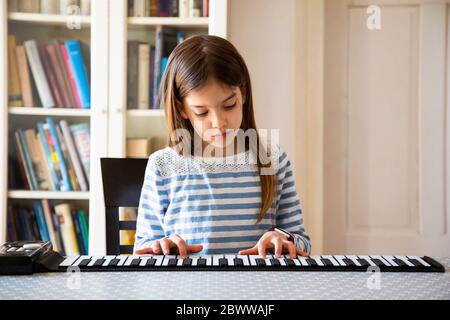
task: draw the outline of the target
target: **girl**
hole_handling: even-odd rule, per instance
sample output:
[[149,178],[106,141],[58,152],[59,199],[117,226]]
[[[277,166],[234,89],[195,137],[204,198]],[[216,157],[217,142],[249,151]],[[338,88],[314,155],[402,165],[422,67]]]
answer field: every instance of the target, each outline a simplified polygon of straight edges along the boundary
[[298,254],[307,255],[311,251],[310,239],[305,231],[300,204],[295,188],[294,177],[287,154],[271,143],[265,144],[257,131],[254,117],[250,76],[244,60],[233,45],[220,37],[206,35],[192,37],[179,44],[170,55],[161,84],[160,100],[164,107],[169,134],[169,146],[152,154],[148,161],[138,211],[136,236],[134,249],[136,254],[178,254],[184,257],[189,253],[214,254],[258,254],[265,259],[267,248],[278,257],[283,253],[288,253],[292,259]]

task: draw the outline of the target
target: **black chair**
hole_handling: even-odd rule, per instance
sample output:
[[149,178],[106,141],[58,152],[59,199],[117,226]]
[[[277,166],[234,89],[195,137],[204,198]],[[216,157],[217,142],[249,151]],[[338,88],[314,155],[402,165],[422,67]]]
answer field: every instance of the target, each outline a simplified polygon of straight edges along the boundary
[[140,195],[143,184],[146,166],[148,159],[114,158],[101,158],[101,167],[104,198],[106,210],[106,235],[107,255],[129,254],[133,253],[133,245],[120,245],[120,230],[136,230],[136,221],[119,221],[119,207],[138,207],[139,203]]

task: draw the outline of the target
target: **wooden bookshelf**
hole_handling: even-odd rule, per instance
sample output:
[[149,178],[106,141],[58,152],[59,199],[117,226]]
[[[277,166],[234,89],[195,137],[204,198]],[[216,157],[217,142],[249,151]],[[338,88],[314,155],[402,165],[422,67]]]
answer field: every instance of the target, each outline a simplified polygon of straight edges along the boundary
[[[102,0],[91,0],[91,16],[78,16],[82,28],[72,30],[67,27],[67,16],[49,14],[8,12],[7,1],[0,1],[0,70],[2,78],[0,82],[0,166],[0,244],[6,240],[6,219],[8,202],[23,203],[41,199],[82,203],[89,209],[89,254],[103,255],[106,251],[105,234],[105,213],[100,162],[100,157],[125,157],[127,137],[145,137],[151,139],[165,136],[164,110],[151,109],[127,109],[127,59],[126,54],[128,39],[142,39],[146,41],[153,38],[155,26],[175,27],[189,34],[211,34],[226,37],[227,31],[227,22],[228,0],[210,0],[209,17],[199,18],[180,18],[128,17],[127,0],[106,1]],[[31,123],[48,116],[74,121],[89,122],[91,133],[91,158],[89,192],[74,191],[70,192],[52,191],[8,190],[8,140],[9,128]],[[90,43],[90,77],[91,109],[31,107],[30,108],[8,106],[8,86],[7,33],[18,33],[18,41],[33,39],[44,43],[58,37],[77,38]]]

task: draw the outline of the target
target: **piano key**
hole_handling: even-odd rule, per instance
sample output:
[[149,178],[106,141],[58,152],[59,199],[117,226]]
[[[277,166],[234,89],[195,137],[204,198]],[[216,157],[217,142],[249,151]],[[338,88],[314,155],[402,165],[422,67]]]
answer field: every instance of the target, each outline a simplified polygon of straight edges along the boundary
[[371,260],[376,259],[377,259],[383,263],[385,267],[386,266],[391,266],[391,264],[387,260],[382,257],[384,256],[369,256],[373,259]]
[[359,261],[358,260],[357,256],[351,255],[347,255],[346,258],[351,260],[356,266],[360,267],[361,265]]
[[403,261],[406,265],[410,267],[414,267],[414,265],[404,256],[395,256],[397,259]]
[[399,265],[393,260],[395,259],[394,256],[383,256],[384,259],[389,262],[390,265],[394,267],[399,267]]
[[[363,260],[364,261],[368,261],[366,262],[370,265],[368,266],[376,266],[375,263],[374,264],[369,256],[365,256],[365,255],[363,256],[358,256],[358,258]],[[366,265],[367,266],[365,263],[361,263],[362,265]]]
[[267,254],[266,253],[265,263],[267,266],[271,266],[272,264],[271,265],[271,260],[274,256],[275,255]]
[[104,267],[108,266],[108,265],[112,259],[113,259],[117,256],[113,255],[106,255],[108,256],[104,256],[104,260],[105,260],[103,264],[102,263],[102,267]]
[[213,256],[211,255],[202,255],[201,257],[206,260],[206,266],[212,266],[213,264]]
[[300,263],[303,267],[304,266],[308,267],[309,265],[306,260],[308,259],[306,257],[302,257],[298,256],[297,259]]
[[250,266],[250,261],[247,255],[237,255],[236,258],[241,259],[243,261],[243,265],[246,266]]
[[153,257],[151,257],[145,262],[145,266],[147,267],[151,267],[155,266],[157,260]]
[[286,256],[285,260],[284,258],[286,265],[286,267],[292,267],[296,266],[295,261],[294,263],[294,259],[292,259],[288,256]]
[[115,259],[119,259],[119,263],[118,261],[117,265],[118,266],[122,267],[127,260],[128,258],[128,256],[123,255],[119,255],[115,257],[117,258]]
[[167,263],[168,268],[169,267],[173,267],[177,266],[178,259],[174,258],[170,258]]
[[255,267],[253,266],[257,266],[256,258],[257,259],[262,258],[258,255],[249,255],[248,257],[250,264],[250,266]]
[[243,259],[237,257],[233,259],[234,265],[238,267],[240,267],[244,266]]
[[223,256],[221,255],[213,255],[212,257],[213,261],[212,259],[212,265],[214,266],[218,266],[220,265],[219,260],[223,258]]
[[234,261],[235,255],[225,255],[225,257],[228,261],[228,265],[230,266],[234,266]]
[[317,262],[315,260],[310,258],[306,258],[306,262],[307,262],[309,266],[317,266]]
[[217,261],[219,262],[219,266],[223,267],[227,267],[228,265],[228,260],[225,258],[221,258]]
[[423,265],[427,267],[431,267],[432,266],[420,257],[418,256],[407,256],[408,259],[414,259],[418,261]]
[[342,265],[332,256],[330,255],[322,255],[321,258],[324,259],[328,259],[331,263],[332,265],[337,267]]
[[333,265],[333,264],[330,260],[326,258],[322,258],[322,260],[323,264],[327,267],[332,267]]
[[82,255],[80,256],[79,256],[77,260],[71,265],[74,266],[79,266],[82,261],[88,259],[89,259],[90,262],[90,256]]
[[168,266],[169,262],[171,259],[175,259],[176,257],[176,255],[165,255],[163,260],[161,266]]
[[134,260],[135,259],[139,259],[140,261],[140,256],[135,255],[131,255],[130,257],[129,255],[123,265],[124,266],[132,266],[132,264]]
[[198,260],[197,258],[197,262],[198,263],[194,264],[200,267],[203,267],[207,266],[207,259],[203,258],[199,258]]
[[58,265],[61,267],[68,267],[72,265],[73,263],[79,259],[79,256],[68,256]]
[[94,266],[95,262],[100,259],[103,259],[103,256],[93,256],[92,255],[91,260],[88,264],[87,266],[90,267]]
[[333,256],[336,261],[342,266],[347,266],[347,265],[344,261],[345,258],[346,260],[346,257],[342,255],[336,255],[334,256]]
[[415,259],[410,259],[409,257],[408,261],[411,263],[416,267],[424,267],[424,265],[422,265],[419,261]]
[[146,255],[140,255],[140,261],[139,266],[147,266],[147,261],[152,258],[152,255],[148,254]]
[[120,261],[120,259],[114,258],[110,260],[108,264],[108,265],[105,266],[109,267],[116,267]]
[[186,259],[180,257],[182,256],[179,256],[178,255],[177,262],[176,266],[183,266],[184,259],[185,260],[189,258],[187,256]]
[[157,260],[156,261],[154,265],[156,267],[161,267],[165,257],[164,255],[153,255],[153,259]]
[[78,265],[78,267],[87,267],[88,265],[91,261],[91,259],[87,258],[85,259],[83,259]]
[[192,263],[193,259],[189,258],[187,258],[182,260],[181,260],[183,268],[184,267],[188,267],[192,265]]
[[197,263],[200,258],[200,256],[198,255],[192,255],[188,257],[192,260],[191,265],[192,266],[197,266]]
[[106,259],[103,258],[101,259],[96,260],[93,266],[96,267],[102,267],[106,260]]
[[409,267],[404,261],[395,257],[394,257],[393,261],[400,267]]
[[275,266],[281,266],[280,261],[278,259],[272,258],[270,260],[270,265]]
[[266,263],[265,259],[261,258],[256,258],[255,261],[257,266],[267,266]]

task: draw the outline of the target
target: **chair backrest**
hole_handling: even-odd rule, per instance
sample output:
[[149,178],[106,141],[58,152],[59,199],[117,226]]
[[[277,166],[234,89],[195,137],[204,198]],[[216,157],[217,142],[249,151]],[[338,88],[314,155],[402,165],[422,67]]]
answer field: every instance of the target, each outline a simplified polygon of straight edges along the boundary
[[146,166],[148,159],[114,158],[101,158],[101,166],[104,198],[106,210],[106,235],[107,255],[129,254],[133,252],[133,245],[120,245],[120,230],[136,230],[136,221],[119,221],[119,207],[138,207],[139,203],[140,195],[143,184]]

